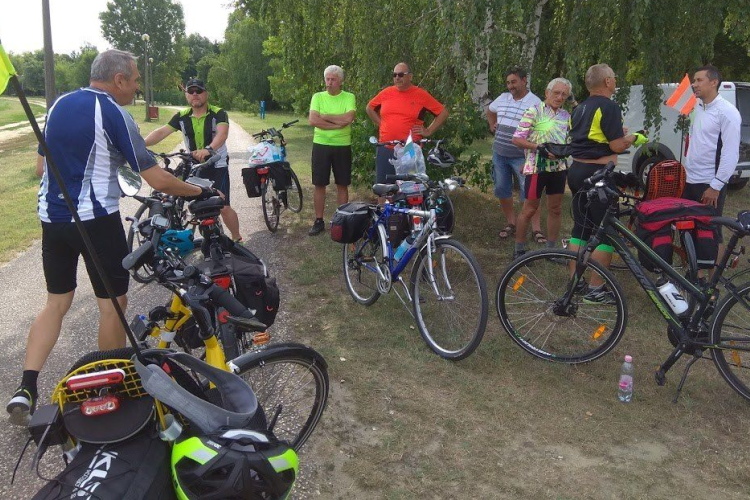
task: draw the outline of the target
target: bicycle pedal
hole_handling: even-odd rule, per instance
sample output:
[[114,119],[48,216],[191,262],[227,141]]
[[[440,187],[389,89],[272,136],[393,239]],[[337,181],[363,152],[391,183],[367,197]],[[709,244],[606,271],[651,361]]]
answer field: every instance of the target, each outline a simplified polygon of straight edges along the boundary
[[271,337],[269,333],[265,332],[258,332],[252,336],[252,344],[255,346],[265,345],[269,342]]

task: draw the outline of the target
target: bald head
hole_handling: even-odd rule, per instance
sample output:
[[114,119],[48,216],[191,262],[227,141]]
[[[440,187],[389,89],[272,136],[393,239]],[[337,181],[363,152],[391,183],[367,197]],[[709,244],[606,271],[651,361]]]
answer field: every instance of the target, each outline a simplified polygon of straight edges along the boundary
[[597,64],[590,67],[587,71],[585,77],[585,84],[589,92],[599,91],[607,89],[611,86],[614,91],[614,85],[615,75],[613,70],[606,64]]

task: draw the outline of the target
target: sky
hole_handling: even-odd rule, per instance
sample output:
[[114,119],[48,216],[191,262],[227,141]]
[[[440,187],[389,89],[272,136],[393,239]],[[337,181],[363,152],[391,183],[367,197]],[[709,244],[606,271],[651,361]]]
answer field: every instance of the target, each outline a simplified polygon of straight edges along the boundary
[[[99,13],[106,10],[107,0],[49,0],[51,20],[53,49],[55,53],[69,53],[78,50],[86,42],[96,46],[101,51],[111,47],[101,35]],[[6,51],[18,53],[43,49],[42,0],[0,0],[0,39]],[[185,17],[186,35],[197,33],[214,41],[223,40],[228,18],[233,8],[228,7],[232,0],[175,0],[182,4]]]

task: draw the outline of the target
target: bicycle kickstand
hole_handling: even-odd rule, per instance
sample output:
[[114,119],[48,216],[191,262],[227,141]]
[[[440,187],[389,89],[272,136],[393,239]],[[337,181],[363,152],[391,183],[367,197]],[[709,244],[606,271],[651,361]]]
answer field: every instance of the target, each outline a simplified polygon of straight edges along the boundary
[[702,351],[699,350],[694,353],[693,358],[689,360],[687,364],[682,377],[678,386],[674,397],[672,401],[673,403],[677,403],[689,371],[693,364],[698,360],[702,358]]

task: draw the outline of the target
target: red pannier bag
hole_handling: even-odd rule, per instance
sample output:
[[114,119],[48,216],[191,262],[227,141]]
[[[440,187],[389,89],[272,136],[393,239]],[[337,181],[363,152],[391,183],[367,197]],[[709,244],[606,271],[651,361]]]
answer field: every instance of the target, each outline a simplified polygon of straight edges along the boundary
[[[715,216],[714,208],[697,202],[680,198],[665,197],[639,203],[636,207],[636,217],[635,234],[646,243],[662,258],[668,263],[672,264],[673,242],[672,225],[684,221],[692,221],[692,228],[685,229],[691,231],[695,245],[698,268],[709,269],[713,267],[718,253],[718,236],[715,229],[710,223],[711,218]],[[645,254],[639,251],[639,260],[645,268],[651,271],[657,270]]]

